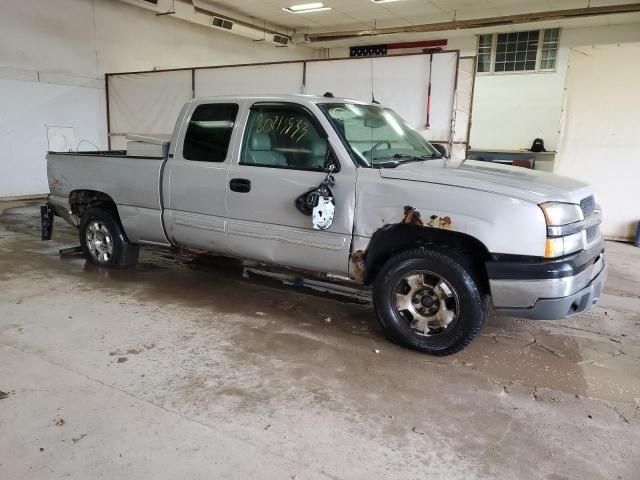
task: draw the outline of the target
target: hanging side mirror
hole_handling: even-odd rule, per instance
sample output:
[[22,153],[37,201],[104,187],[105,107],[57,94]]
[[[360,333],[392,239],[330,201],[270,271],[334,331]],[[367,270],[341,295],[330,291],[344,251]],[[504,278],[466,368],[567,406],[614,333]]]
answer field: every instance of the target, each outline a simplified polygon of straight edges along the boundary
[[444,145],[436,143],[432,143],[434,144],[431,144],[438,152],[443,158],[449,158],[449,156],[446,149]]
[[335,186],[335,180],[332,173],[336,171],[337,161],[333,162],[327,161],[328,158],[336,158],[328,155],[325,164],[326,176],[318,187],[312,188],[297,197],[294,203],[299,212],[312,218],[312,227],[316,230],[325,230],[331,227],[334,219],[335,207],[335,199],[331,188]]

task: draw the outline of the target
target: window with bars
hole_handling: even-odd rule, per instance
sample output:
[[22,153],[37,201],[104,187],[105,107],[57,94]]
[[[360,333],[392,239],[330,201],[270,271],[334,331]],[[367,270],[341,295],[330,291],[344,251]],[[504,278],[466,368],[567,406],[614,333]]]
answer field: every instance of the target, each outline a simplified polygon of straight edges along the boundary
[[530,72],[555,70],[559,37],[559,29],[546,29],[542,30],[490,34],[480,35],[478,41],[477,64],[477,73]]

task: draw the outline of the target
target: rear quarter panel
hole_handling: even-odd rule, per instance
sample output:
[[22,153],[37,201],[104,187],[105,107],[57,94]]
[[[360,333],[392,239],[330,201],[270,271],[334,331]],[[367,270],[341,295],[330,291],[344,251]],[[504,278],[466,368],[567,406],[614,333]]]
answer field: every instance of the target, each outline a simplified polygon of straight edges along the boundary
[[161,214],[161,207],[159,185],[163,160],[158,158],[100,156],[85,154],[70,154],[48,153],[47,158],[48,178],[51,195],[60,200],[65,199],[68,205],[69,195],[75,190],[92,190],[104,193],[110,196],[116,204],[119,215],[129,240],[134,242],[167,243],[164,235],[160,218]]

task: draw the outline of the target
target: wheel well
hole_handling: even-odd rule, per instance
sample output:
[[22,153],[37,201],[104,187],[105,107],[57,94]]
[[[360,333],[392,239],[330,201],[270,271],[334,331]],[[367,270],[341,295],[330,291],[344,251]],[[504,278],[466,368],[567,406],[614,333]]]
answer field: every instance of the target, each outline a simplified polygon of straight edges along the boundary
[[70,193],[69,200],[70,209],[72,214],[76,215],[80,218],[87,209],[95,207],[100,207],[110,210],[119,219],[115,201],[108,195],[102,192],[91,190],[75,190]]
[[365,254],[364,271],[364,282],[366,286],[372,283],[386,261],[393,256],[401,252],[412,248],[424,246],[429,247],[437,246],[451,249],[464,255],[470,262],[475,271],[484,290],[489,292],[488,279],[484,262],[490,259],[490,253],[484,244],[474,237],[463,233],[437,228],[412,224],[395,224],[383,228],[374,233]]

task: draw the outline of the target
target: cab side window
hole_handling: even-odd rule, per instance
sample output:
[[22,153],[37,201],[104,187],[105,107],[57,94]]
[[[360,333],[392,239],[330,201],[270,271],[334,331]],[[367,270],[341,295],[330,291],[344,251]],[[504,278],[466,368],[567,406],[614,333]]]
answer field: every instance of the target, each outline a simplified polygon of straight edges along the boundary
[[242,152],[240,163],[245,165],[302,170],[323,171],[325,167],[325,161],[328,145],[327,139],[318,130],[311,119],[310,114],[300,109],[283,106],[254,106],[250,112]]
[[196,107],[189,122],[185,136],[183,150],[183,158],[190,160],[208,162],[224,162],[226,158],[239,107],[235,104],[203,104]]

